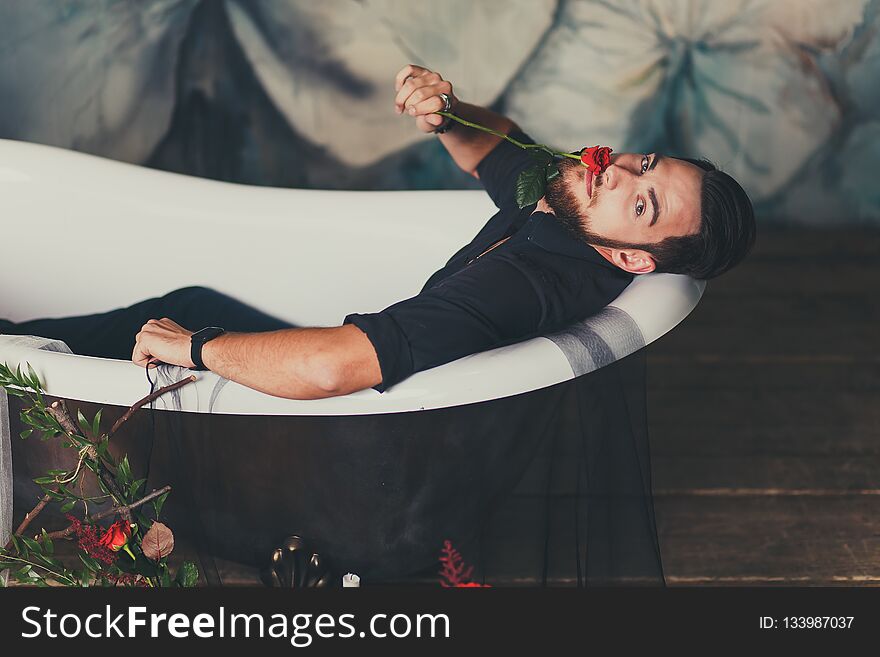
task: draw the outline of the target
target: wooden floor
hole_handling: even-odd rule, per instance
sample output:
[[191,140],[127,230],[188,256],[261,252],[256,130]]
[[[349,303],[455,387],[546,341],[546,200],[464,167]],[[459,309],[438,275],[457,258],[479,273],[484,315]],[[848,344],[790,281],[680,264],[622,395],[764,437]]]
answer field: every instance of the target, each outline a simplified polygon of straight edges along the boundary
[[658,528],[668,584],[733,584],[880,585],[880,270],[880,232],[846,232],[762,231],[755,253],[746,264],[713,282],[692,317],[649,349],[649,412]]

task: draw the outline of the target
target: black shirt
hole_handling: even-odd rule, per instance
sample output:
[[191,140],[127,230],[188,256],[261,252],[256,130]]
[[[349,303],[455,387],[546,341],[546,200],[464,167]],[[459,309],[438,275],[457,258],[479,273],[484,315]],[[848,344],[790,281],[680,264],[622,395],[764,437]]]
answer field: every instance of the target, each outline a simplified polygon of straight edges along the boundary
[[[374,389],[381,392],[417,372],[475,353],[558,330],[596,313],[621,293],[634,276],[609,263],[592,247],[575,239],[550,213],[534,212],[536,204],[519,209],[515,201],[515,183],[520,172],[535,161],[526,151],[502,140],[477,166],[478,177],[499,210],[470,243],[454,254],[444,267],[431,276],[419,294],[376,313],[346,315],[343,324],[354,324],[368,336],[377,353],[383,379]],[[535,142],[522,132],[512,132],[510,136],[526,143]],[[486,249],[505,237],[511,238],[479,257]]]

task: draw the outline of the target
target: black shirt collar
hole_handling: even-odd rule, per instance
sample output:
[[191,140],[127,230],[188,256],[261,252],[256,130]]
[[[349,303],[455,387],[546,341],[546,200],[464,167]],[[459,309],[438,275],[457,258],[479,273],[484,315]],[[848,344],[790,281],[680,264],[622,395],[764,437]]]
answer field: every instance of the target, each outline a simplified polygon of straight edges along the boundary
[[595,248],[574,238],[556,219],[554,215],[539,211],[532,214],[524,228],[528,236],[529,241],[548,251],[571,257],[585,259],[617,270],[620,269],[599,254]]

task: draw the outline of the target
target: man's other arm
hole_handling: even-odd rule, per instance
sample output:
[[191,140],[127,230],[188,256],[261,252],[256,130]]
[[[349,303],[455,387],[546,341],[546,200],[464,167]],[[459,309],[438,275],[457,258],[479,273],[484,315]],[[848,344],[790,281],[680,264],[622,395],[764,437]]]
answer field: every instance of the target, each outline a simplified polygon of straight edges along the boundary
[[344,395],[376,385],[382,380],[378,359],[372,344],[365,334],[353,325],[319,328],[299,328],[260,333],[227,333],[207,343],[202,352],[203,361],[209,369],[223,377],[268,394],[293,399],[315,399]]
[[[378,385],[383,379],[375,348],[365,334],[352,324],[337,327],[296,328],[256,333],[226,333],[206,343],[202,350],[202,360],[209,369],[225,378],[270,395],[294,399],[315,399],[342,395]],[[167,318],[149,320],[137,335],[132,360],[140,366],[147,366],[152,360],[193,368],[190,352],[192,332]]]
[[[432,133],[445,118],[435,113],[445,106],[440,94],[445,93],[450,97],[452,105],[451,111],[462,118],[506,134],[519,127],[510,119],[485,108],[460,101],[454,95],[451,83],[445,80],[437,73],[418,66],[409,65],[400,70],[395,79],[395,107],[398,112],[415,118],[417,127],[423,132]],[[466,172],[477,178],[476,168],[502,139],[496,136],[479,130],[456,124],[452,129],[437,136],[457,165]]]

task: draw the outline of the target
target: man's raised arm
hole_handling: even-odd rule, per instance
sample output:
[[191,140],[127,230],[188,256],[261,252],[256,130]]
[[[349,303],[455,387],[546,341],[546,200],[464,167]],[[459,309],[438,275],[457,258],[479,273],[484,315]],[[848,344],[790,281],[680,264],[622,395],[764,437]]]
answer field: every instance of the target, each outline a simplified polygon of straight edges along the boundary
[[[395,110],[416,118],[416,125],[422,132],[431,133],[444,122],[444,117],[435,113],[443,108],[445,104],[440,94],[449,96],[451,103],[451,111],[462,118],[507,134],[518,126],[509,119],[485,108],[459,101],[454,95],[451,83],[445,80],[437,73],[415,65],[408,65],[399,71],[395,78]],[[477,177],[476,168],[486,155],[501,141],[500,137],[457,124],[453,129],[439,136],[440,141],[460,168]]]

